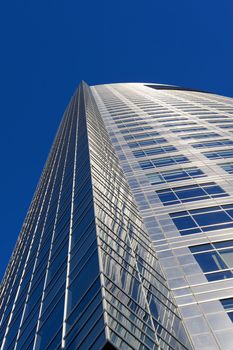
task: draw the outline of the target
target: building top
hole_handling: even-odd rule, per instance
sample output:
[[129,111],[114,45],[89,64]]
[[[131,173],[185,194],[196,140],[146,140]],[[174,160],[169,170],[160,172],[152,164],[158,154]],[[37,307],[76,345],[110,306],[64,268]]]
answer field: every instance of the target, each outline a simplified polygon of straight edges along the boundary
[[128,85],[139,85],[146,86],[152,88],[156,90],[172,90],[189,91],[205,93],[210,93],[210,92],[202,90],[179,86],[168,84],[155,83],[147,82],[124,82],[120,83],[116,83],[104,84],[99,84],[93,85],[93,87],[104,86]]

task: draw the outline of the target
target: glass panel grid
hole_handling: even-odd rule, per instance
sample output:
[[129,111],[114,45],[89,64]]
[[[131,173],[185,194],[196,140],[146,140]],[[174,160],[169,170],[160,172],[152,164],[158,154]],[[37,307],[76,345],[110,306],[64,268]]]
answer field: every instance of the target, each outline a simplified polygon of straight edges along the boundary
[[151,183],[153,185],[165,183],[167,182],[167,183],[179,181],[192,179],[200,177],[204,177],[207,176],[203,173],[204,172],[196,167],[191,167],[193,168],[188,168],[184,169],[167,171],[165,172],[161,172],[146,174],[146,175]]
[[228,196],[225,192],[220,186],[213,182],[202,184],[196,184],[179,187],[170,188],[156,191],[157,194],[163,205],[170,205],[188,202],[192,201],[203,200],[211,198],[217,198],[221,197]]
[[169,214],[178,229],[182,235],[191,234],[201,232],[208,232],[206,231],[216,230],[233,227],[233,204],[217,206],[212,207],[208,207],[186,211],[178,212]]
[[233,278],[233,241],[231,240],[223,242],[216,243],[212,243],[190,247],[191,252],[203,271],[208,281],[214,281],[224,279]]

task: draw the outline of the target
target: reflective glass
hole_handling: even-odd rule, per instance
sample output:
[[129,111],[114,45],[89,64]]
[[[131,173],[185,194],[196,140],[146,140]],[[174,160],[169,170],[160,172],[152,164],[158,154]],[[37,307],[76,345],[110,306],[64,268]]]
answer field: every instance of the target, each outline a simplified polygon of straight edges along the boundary
[[[223,243],[225,242],[221,242],[201,245],[190,247],[190,249],[194,256],[196,260],[205,274],[208,281],[212,281],[224,279],[233,277],[233,270],[232,272],[233,264],[233,241],[226,241],[227,245]],[[222,247],[231,245],[232,245],[232,248],[226,247],[228,248],[222,248]],[[222,243],[221,248],[217,248],[221,245],[219,244]]]
[[233,150],[231,149],[229,150],[221,150],[210,152],[205,152],[203,153],[207,158],[212,159],[219,159],[223,158],[221,159],[228,158],[233,158]]
[[150,181],[152,185],[157,184],[169,182],[174,182],[189,179],[206,176],[200,169],[193,167],[195,168],[189,168],[181,170],[175,170],[164,172],[156,173],[146,174]]
[[190,139],[209,138],[221,136],[217,133],[212,132],[210,133],[202,133],[194,134],[190,134],[183,136],[181,136],[181,139],[186,140]]
[[204,141],[201,143],[192,144],[193,147],[196,148],[213,147],[229,145],[233,145],[233,141],[231,140],[217,140],[215,141]]
[[198,200],[202,200],[212,198],[227,196],[227,195],[222,188],[214,183],[207,183],[203,184],[197,184],[167,189],[156,191],[159,198],[165,206],[175,204]]
[[[190,210],[186,212],[181,212],[173,213],[169,214],[175,224],[179,230],[182,235],[184,234],[200,232],[201,230],[206,231],[222,229],[230,227],[233,227],[233,220],[232,216],[233,214],[232,209],[232,205],[225,205],[220,207],[220,206]],[[198,231],[185,231],[188,229],[193,229],[193,227],[199,227]]]
[[[208,130],[207,128],[203,127],[191,127],[193,128],[188,128],[178,129],[170,130],[174,133],[188,132],[195,131],[199,131]],[[173,125],[171,126],[175,126],[177,125]]]
[[173,152],[177,150],[174,146],[165,146],[163,147],[159,147],[146,149],[142,149],[137,151],[133,151],[134,156],[138,158],[141,157],[147,156],[160,154],[169,152]]
[[219,164],[224,170],[230,174],[233,174],[233,163],[228,163],[224,164]]
[[138,132],[146,130],[149,130],[154,129],[150,126],[142,126],[144,127],[131,128],[123,130],[120,130],[120,133],[123,134]]
[[223,305],[225,310],[233,310],[233,298],[227,298],[229,299],[225,299],[221,300],[222,305]]
[[134,142],[128,143],[128,145],[130,148],[134,148],[147,146],[154,145],[162,143],[166,143],[168,141],[164,138],[156,138],[158,139],[153,139],[145,140]]
[[177,164],[190,162],[187,157],[180,155],[181,156],[166,157],[154,159],[153,160],[143,161],[139,162],[140,165],[142,169],[148,169],[152,168],[159,167],[167,166]]
[[148,137],[158,136],[160,134],[156,131],[153,131],[149,132],[143,133],[128,135],[124,136],[124,138],[126,141],[131,140],[141,139],[142,137],[142,139]]

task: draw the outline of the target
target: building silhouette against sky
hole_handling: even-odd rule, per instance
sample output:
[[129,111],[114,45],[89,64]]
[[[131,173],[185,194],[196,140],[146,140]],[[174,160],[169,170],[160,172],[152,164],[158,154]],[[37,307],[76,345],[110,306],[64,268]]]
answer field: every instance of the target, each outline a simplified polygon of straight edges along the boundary
[[232,184],[233,164],[233,99],[204,92],[164,85],[136,83],[91,86],[81,83],[66,110],[47,161],[1,285],[0,294],[0,350],[90,349],[173,350],[197,349],[208,350],[233,350],[233,188]]

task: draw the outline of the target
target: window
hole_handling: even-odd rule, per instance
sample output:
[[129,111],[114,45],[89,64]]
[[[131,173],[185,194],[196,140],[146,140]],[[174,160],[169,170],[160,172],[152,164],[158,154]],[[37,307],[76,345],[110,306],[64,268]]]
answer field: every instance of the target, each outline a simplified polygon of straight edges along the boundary
[[[194,257],[200,266],[209,282],[233,277],[233,240],[229,240],[231,241],[227,241],[205,244],[197,246],[189,247]],[[230,306],[228,302],[229,310],[231,310]],[[227,308],[227,301],[226,306]]]
[[137,151],[133,151],[134,156],[137,158],[147,156],[161,154],[169,152],[173,152],[178,150],[173,146],[166,146],[162,147],[162,146],[160,147],[146,149],[142,149]]
[[178,117],[179,115],[172,112],[167,109],[168,110],[160,110],[151,108],[151,109],[146,112],[151,116],[156,118],[171,117],[176,117],[176,116]]
[[233,124],[223,125],[225,124],[218,126],[223,129],[233,129]]
[[210,119],[214,119],[225,118],[229,118],[226,116],[224,116],[216,114],[217,115],[208,115],[200,116],[197,118],[206,120]]
[[128,123],[121,124],[116,127],[120,128],[124,128],[128,127],[131,128],[129,127],[139,126],[143,124],[148,124],[146,123],[141,123],[143,122],[137,123],[138,122],[134,122],[132,123],[126,124]]
[[233,163],[226,163],[224,164],[219,164],[222,168],[223,169],[230,174],[233,174]]
[[[183,126],[184,124],[183,122],[176,122],[178,123],[172,123],[162,125],[165,127],[172,127]],[[185,124],[187,125],[187,124],[190,125],[194,125],[198,123],[194,122],[187,121]]]
[[[207,122],[211,124],[226,123],[232,123],[232,121],[230,118],[229,120],[225,119],[218,119],[214,120],[210,120]],[[225,118],[227,118],[226,116]]]
[[133,140],[142,139],[148,137],[158,136],[160,134],[156,131],[151,131],[153,132],[139,133],[141,134],[132,135],[128,135],[124,136],[124,138],[126,141]]
[[[117,108],[113,108],[113,110],[109,112],[112,114],[110,115],[114,118],[112,119],[127,118],[137,117],[138,115],[138,114],[133,112],[132,110],[126,111],[120,111],[119,108],[117,112],[116,109]],[[109,108],[108,109],[109,111]]]
[[[210,119],[214,118],[218,118],[221,117],[216,114],[218,113],[212,112],[207,110],[206,112],[202,110],[198,111],[194,113],[189,113],[196,116],[200,119],[205,119],[210,118]],[[215,116],[211,116],[210,113],[215,114],[217,115]]]
[[222,303],[222,305],[226,311],[232,322],[233,322],[233,298],[226,298],[228,299],[223,299],[219,301]]
[[[170,130],[174,133],[186,132],[199,131],[203,131],[208,129],[204,127],[191,127],[193,128],[188,128],[178,129]],[[182,125],[184,125],[183,123]],[[174,126],[176,126],[175,124]]]
[[156,138],[158,139],[153,139],[138,141],[130,143],[128,143],[128,144],[130,148],[134,148],[146,146],[154,145],[162,143],[166,143],[168,141],[164,138]]
[[233,227],[233,203],[228,205],[217,206],[211,207],[203,208],[186,211],[178,212],[169,214],[173,221],[176,226],[182,235],[192,234],[201,232],[205,232],[213,230],[223,229]]
[[179,120],[183,120],[183,116],[182,118],[177,114],[173,114],[169,113],[171,114],[165,113],[163,114],[159,112],[151,112],[153,113],[148,112],[148,113],[151,117],[152,118],[156,118],[158,122],[167,122]]
[[140,165],[143,170],[146,169],[151,169],[151,168],[167,166],[178,164],[186,163],[190,162],[187,157],[186,157],[182,155],[176,155],[178,156],[168,157],[159,158],[152,160],[148,160],[139,162]]
[[129,123],[140,121],[138,120],[142,120],[144,119],[137,117],[139,118],[127,118],[126,120],[126,118],[118,120],[115,121],[116,124],[123,124],[128,125],[128,123],[131,124]]
[[183,203],[199,200],[228,196],[222,188],[213,182],[202,184],[196,184],[185,186],[166,189],[156,191],[157,194],[164,206]]
[[230,149],[226,150],[220,150],[209,152],[204,152],[203,155],[205,155],[207,158],[212,159],[217,159],[232,158],[233,156],[233,149]]
[[[131,114],[129,114],[125,112],[121,113],[119,112],[115,113],[116,111],[115,109],[113,114],[112,112],[111,115],[113,120],[119,120],[119,121],[123,119],[124,120],[127,122],[130,119],[134,118],[134,120],[136,120],[138,119],[134,117],[139,117],[139,115],[135,113],[132,113],[128,112]],[[139,119],[142,120],[142,118]]]
[[198,143],[192,144],[192,147],[196,148],[213,147],[229,145],[233,145],[233,141],[231,140],[227,140],[228,139],[224,140],[208,141],[201,142],[203,143]]
[[190,134],[183,136],[181,136],[181,139],[185,140],[188,139],[195,139],[206,138],[219,137],[220,135],[214,132],[210,132],[212,133],[202,133],[194,134]]
[[[120,130],[121,134],[124,134],[134,132],[139,132],[141,131],[153,129],[151,126],[142,126],[144,127],[140,126],[142,127],[138,127],[126,129],[124,130]],[[130,127],[130,125],[127,126]]]
[[191,168],[189,168],[181,170],[175,170],[163,172],[158,173],[146,174],[150,181],[152,185],[165,183],[168,182],[172,182],[195,178],[199,177],[203,177],[206,176],[201,170],[195,167]]
[[170,119],[165,118],[157,121],[161,123],[164,122],[166,123],[167,122],[175,121],[173,122],[184,120],[188,120],[188,118],[184,117],[177,117],[173,118],[168,118]]

